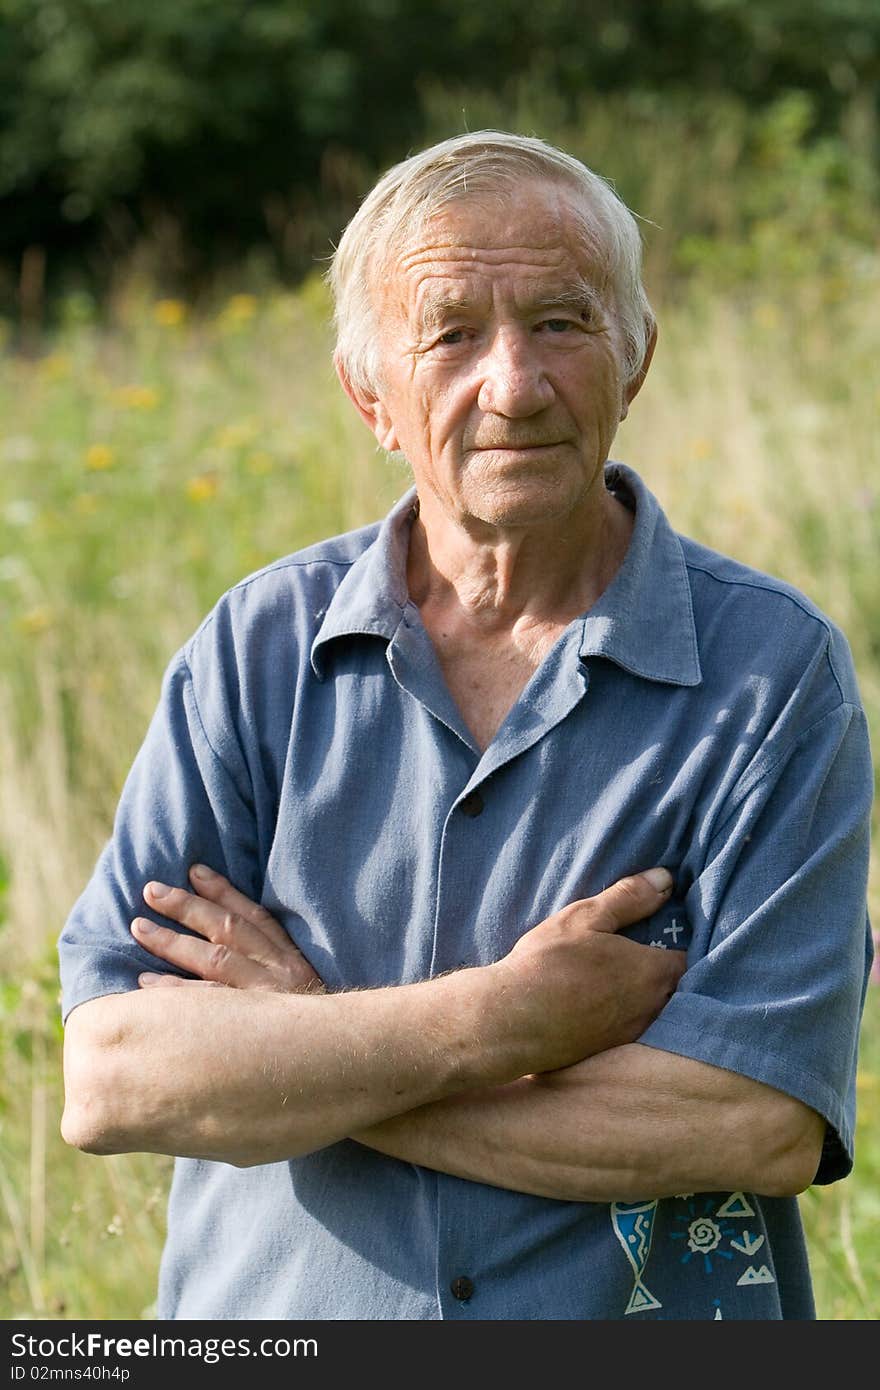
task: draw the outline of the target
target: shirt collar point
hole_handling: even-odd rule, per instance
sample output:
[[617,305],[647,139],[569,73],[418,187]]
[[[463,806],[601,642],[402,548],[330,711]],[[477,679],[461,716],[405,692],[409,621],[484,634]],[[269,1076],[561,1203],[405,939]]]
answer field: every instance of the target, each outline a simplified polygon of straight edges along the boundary
[[396,504],[382,522],[374,540],[354,561],[334,594],[313,638],[310,654],[312,668],[320,680],[325,673],[326,646],[337,638],[362,635],[375,636],[392,640],[398,629],[408,597],[405,582],[409,529],[414,513],[415,488],[411,488]]
[[625,650],[613,642],[593,642],[585,641],[579,651],[579,659],[587,668],[591,658],[603,658],[611,661],[619,667],[636,676],[659,683],[687,687],[699,687],[703,679],[701,667],[697,653],[662,653],[660,658],[646,659],[644,655]]
[[585,616],[579,657],[583,660],[591,656],[603,656],[635,675],[661,683],[686,687],[700,685],[702,680],[689,575],[680,537],[673,531],[658,502],[637,473],[626,465],[610,461],[606,467],[606,486],[634,512],[635,522],[630,544],[620,570],[594,608]]

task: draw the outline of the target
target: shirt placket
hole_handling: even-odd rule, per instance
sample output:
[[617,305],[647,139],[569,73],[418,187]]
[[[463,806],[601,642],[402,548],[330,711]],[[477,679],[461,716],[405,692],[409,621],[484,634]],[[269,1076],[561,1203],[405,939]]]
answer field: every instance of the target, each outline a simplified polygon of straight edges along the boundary
[[[583,699],[588,686],[588,670],[577,654],[582,629],[574,623],[530,682],[491,745],[480,755],[445,685],[428,638],[414,609],[389,648],[388,660],[396,680],[458,739],[458,754],[468,753],[459,763],[463,779],[447,812],[438,847],[432,976],[458,968],[479,956],[480,923],[475,916],[470,887],[495,851],[506,822],[497,798],[503,797],[504,769],[556,729]],[[485,1261],[486,1216],[493,1205],[490,1188],[437,1173],[436,1178],[437,1223],[436,1278],[440,1317],[451,1321],[486,1317],[487,1297],[495,1307],[503,1291],[494,1286]]]

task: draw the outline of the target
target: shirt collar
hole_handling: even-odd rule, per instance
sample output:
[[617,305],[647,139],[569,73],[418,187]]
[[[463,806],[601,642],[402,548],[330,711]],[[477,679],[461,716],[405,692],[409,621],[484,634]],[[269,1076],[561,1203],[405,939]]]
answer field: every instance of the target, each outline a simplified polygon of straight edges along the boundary
[[408,602],[407,567],[410,529],[417,510],[417,495],[414,486],[397,502],[382,523],[373,542],[353,563],[334,594],[312,643],[311,662],[317,676],[323,677],[325,653],[322,649],[335,638],[356,635],[371,635],[392,640],[400,624],[404,608]]
[[[662,682],[687,686],[700,684],[701,677],[690,589],[682,546],[655,498],[631,467],[611,462],[606,467],[606,486],[635,513],[634,527],[625,559],[610,585],[584,619],[579,657],[602,656],[639,676]],[[381,525],[375,540],[353,563],[335,593],[312,644],[311,661],[317,676],[323,676],[324,646],[343,636],[372,635],[391,640],[399,627],[408,598],[406,574],[410,528],[416,512],[417,490],[412,487],[395,505]]]
[[656,498],[632,469],[623,464],[609,463],[606,467],[606,487],[635,513],[635,523],[626,556],[614,579],[584,619],[579,657],[603,656],[632,673],[661,682],[686,686],[698,685],[702,680],[689,579],[681,540],[672,529]]

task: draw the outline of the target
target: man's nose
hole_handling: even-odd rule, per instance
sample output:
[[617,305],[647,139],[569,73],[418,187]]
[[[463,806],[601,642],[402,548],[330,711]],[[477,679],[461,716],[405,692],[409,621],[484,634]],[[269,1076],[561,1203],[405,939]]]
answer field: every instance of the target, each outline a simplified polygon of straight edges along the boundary
[[546,408],[554,399],[554,390],[544,371],[540,353],[530,340],[527,332],[498,332],[481,363],[482,377],[477,404],[483,412],[514,418],[532,415]]

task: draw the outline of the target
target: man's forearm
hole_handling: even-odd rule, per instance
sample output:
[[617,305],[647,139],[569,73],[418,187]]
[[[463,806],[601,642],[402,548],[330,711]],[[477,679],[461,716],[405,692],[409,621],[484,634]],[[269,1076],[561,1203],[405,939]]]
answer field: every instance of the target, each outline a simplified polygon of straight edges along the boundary
[[635,1043],[605,1052],[564,1070],[520,1079],[503,1086],[461,1095],[400,1115],[355,1136],[361,1143],[394,1157],[475,1181],[562,1200],[591,1201],[633,1201],[694,1191],[745,1190],[778,1197],[804,1190],[815,1177],[825,1128],[820,1116],[801,1103],[746,1077]]
[[357,1127],[491,1079],[511,1070],[514,1049],[500,1045],[500,1033],[487,1021],[479,971],[468,972],[451,981],[325,997],[208,988],[138,991],[99,998],[74,1010],[68,1021],[65,1048],[65,1110],[62,1131],[67,1141],[90,1152],[152,1151],[245,1164],[272,1162],[333,1143]]

